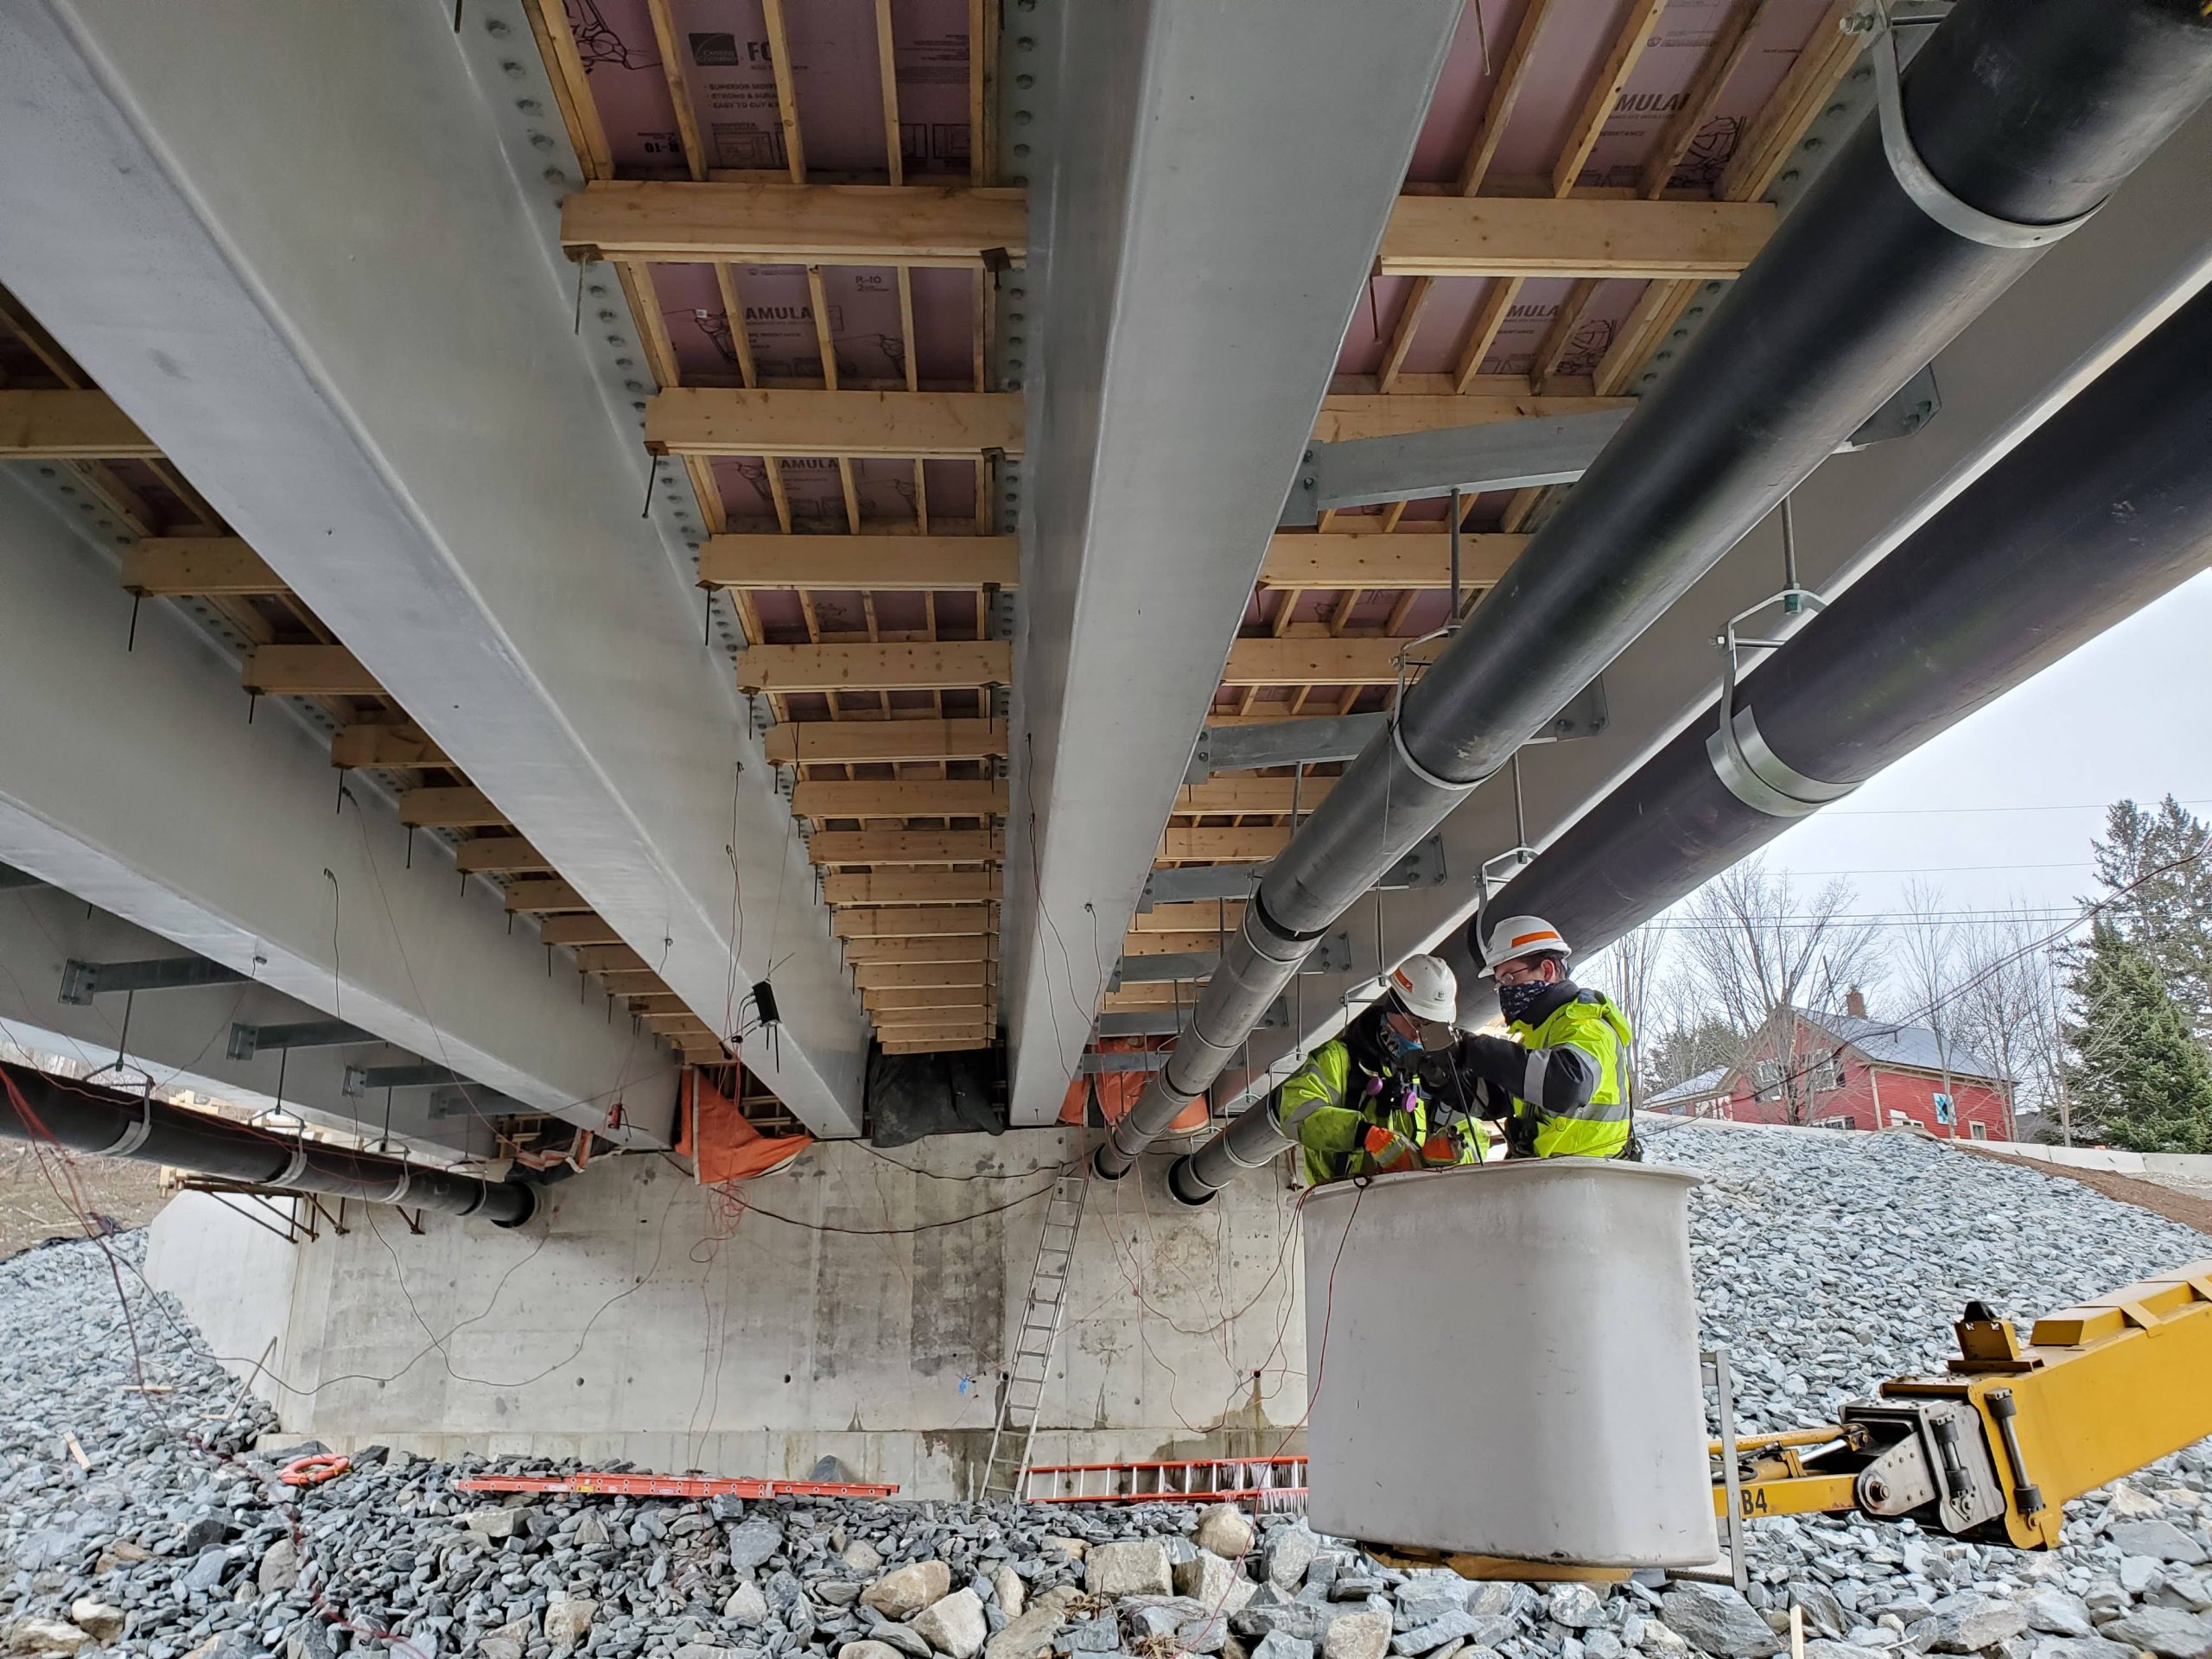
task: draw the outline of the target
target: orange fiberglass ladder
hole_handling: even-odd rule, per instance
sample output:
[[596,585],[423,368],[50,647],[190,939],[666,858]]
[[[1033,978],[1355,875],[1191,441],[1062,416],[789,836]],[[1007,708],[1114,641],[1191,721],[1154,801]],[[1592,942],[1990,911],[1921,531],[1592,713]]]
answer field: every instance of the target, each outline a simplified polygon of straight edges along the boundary
[[1038,1465],[1028,1470],[1025,1499],[1042,1505],[1161,1501],[1244,1503],[1262,1512],[1300,1512],[1306,1499],[1306,1459],[1301,1455]]

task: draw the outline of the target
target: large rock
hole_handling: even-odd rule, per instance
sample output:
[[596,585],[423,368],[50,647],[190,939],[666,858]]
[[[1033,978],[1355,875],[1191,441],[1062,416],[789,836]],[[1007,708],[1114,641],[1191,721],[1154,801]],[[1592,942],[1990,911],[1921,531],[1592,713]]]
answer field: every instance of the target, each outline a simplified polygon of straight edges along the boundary
[[1142,1595],[1170,1595],[1173,1589],[1167,1552],[1163,1545],[1154,1539],[1097,1544],[1090,1550],[1085,1560],[1084,1589],[1090,1595],[1117,1598]]
[[1913,1635],[1927,1651],[1950,1654],[1977,1653],[2024,1633],[2028,1622],[2027,1611],[2018,1603],[1979,1593],[1950,1596],[1934,1605],[1930,1618]]
[[522,1508],[499,1508],[479,1509],[462,1517],[462,1523],[467,1530],[488,1541],[503,1541],[514,1535],[524,1522],[524,1513]]
[[880,1551],[867,1540],[855,1538],[846,1543],[840,1554],[840,1559],[849,1571],[864,1580],[871,1580],[880,1573],[883,1559]]
[[126,1620],[124,1609],[93,1598],[85,1597],[73,1600],[69,1611],[69,1622],[88,1633],[103,1645],[112,1644],[123,1633]]
[[971,1659],[982,1647],[989,1633],[982,1599],[972,1589],[963,1588],[932,1603],[912,1618],[911,1625],[938,1651],[955,1659]]
[[1732,1587],[1684,1582],[1661,1597],[1660,1618],[1666,1625],[1694,1648],[1722,1659],[1770,1659],[1787,1645]]
[[1313,1643],[1279,1632],[1271,1632],[1262,1639],[1256,1647],[1250,1651],[1249,1659],[1314,1659]]
[[782,1528],[775,1522],[766,1517],[753,1517],[729,1529],[727,1541],[733,1567],[749,1571],[761,1567],[781,1550],[783,1541]]
[[2089,1618],[2086,1604],[2078,1597],[2056,1586],[2046,1585],[2036,1587],[2021,1603],[2031,1630],[2072,1637],[2088,1637],[2094,1635],[2094,1628]]
[[1033,1595],[1026,1611],[989,1637],[985,1645],[984,1659],[1037,1659],[1050,1649],[1054,1637],[1065,1620],[1068,1608],[1082,1596],[1073,1586],[1058,1586]]
[[2107,1527],[2107,1535],[2125,1554],[2150,1556],[2164,1562],[2198,1566],[2207,1560],[2207,1551],[2199,1541],[2167,1519],[2149,1519],[2122,1522]]
[[1171,1569],[1173,1588],[1178,1594],[1192,1598],[1227,1615],[1241,1611],[1256,1592],[1258,1586],[1241,1572],[1236,1563],[1206,1549],[1196,1550],[1190,1560],[1175,1563]]
[[723,1603],[722,1614],[725,1619],[748,1625],[759,1624],[769,1617],[769,1608],[766,1594],[757,1584],[747,1581],[740,1583]]
[[1814,1634],[1840,1639],[1851,1629],[1853,1622],[1847,1614],[1834,1592],[1808,1576],[1794,1577],[1786,1588],[1789,1603],[1802,1609],[1807,1624]]
[[1474,1634],[1481,1622],[1463,1606],[1446,1613],[1442,1618],[1395,1635],[1391,1645],[1393,1652],[1402,1656],[1429,1654],[1451,1643],[1463,1642]]
[[1219,1503],[1200,1511],[1192,1537],[1199,1548],[1231,1560],[1241,1557],[1251,1551],[1256,1535],[1253,1522],[1234,1503]]
[[1009,1620],[1020,1616],[1027,1603],[1027,1587],[1020,1574],[1009,1566],[1001,1563],[992,1567],[988,1574],[998,1605]]
[[8,1647],[14,1652],[34,1654],[73,1654],[94,1641],[89,1632],[72,1624],[44,1618],[28,1618],[18,1620],[8,1631]]
[[588,1511],[579,1519],[573,1538],[576,1548],[588,1550],[602,1547],[610,1542],[611,1534],[604,1521],[595,1513]]
[[892,1619],[906,1619],[944,1598],[950,1591],[950,1570],[943,1561],[926,1560],[903,1567],[879,1579],[863,1592],[861,1601]]
[[1390,1616],[1379,1611],[1365,1611],[1342,1614],[1329,1622],[1322,1638],[1324,1659],[1382,1659],[1389,1649],[1392,1635]]
[[1408,1580],[1397,1592],[1394,1612],[1394,1629],[1402,1632],[1467,1611],[1470,1586],[1456,1574],[1442,1575],[1424,1573]]
[[1598,1593],[1585,1583],[1564,1583],[1554,1587],[1545,1598],[1546,1612],[1551,1620],[1572,1630],[1584,1630],[1599,1623],[1602,1617],[1603,1603]]
[[[2138,1649],[2126,1644],[2094,1636],[2087,1637],[2062,1637],[2042,1643],[2034,1650],[2035,1659],[2137,1659]],[[1853,1659],[1867,1659],[1862,1652]]]
[[1319,1551],[1319,1541],[1302,1522],[1277,1527],[1268,1534],[1262,1548],[1264,1574],[1268,1581],[1287,1593],[1300,1585]]
[[2142,1606],[2100,1627],[2100,1637],[2173,1659],[2202,1659],[2212,1653],[2212,1620],[2178,1610],[2155,1606]]
[[837,1649],[836,1659],[902,1659],[899,1650],[881,1641],[868,1639],[846,1643]]
[[261,1592],[265,1594],[289,1590],[297,1584],[299,1571],[295,1548],[289,1537],[279,1537],[263,1554],[257,1571],[257,1585]]
[[558,1649],[571,1648],[582,1642],[591,1629],[597,1605],[594,1599],[558,1593],[549,1602],[543,1615],[543,1635]]

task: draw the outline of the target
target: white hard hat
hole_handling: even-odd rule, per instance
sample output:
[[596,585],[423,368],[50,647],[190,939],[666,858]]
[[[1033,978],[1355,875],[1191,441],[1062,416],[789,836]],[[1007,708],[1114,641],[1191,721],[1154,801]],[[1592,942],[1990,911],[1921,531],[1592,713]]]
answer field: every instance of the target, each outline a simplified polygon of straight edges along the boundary
[[1541,951],[1564,957],[1571,954],[1571,948],[1551,924],[1537,916],[1518,915],[1503,918],[1494,925],[1483,949],[1484,963],[1483,976],[1491,976],[1501,964]]
[[1410,1013],[1421,1020],[1449,1023],[1457,1017],[1458,991],[1456,976],[1450,966],[1434,955],[1415,955],[1408,957],[1390,973],[1387,983]]

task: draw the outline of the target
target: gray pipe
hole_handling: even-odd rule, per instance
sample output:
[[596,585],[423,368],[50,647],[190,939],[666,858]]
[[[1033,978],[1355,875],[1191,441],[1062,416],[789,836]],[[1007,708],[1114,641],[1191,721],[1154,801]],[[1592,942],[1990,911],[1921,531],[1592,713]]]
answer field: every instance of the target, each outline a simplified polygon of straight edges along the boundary
[[[1859,783],[2212,564],[2212,289],[2197,296],[1794,635],[1741,684],[1732,713],[1740,732],[1828,791]],[[1719,698],[1707,710],[1529,865],[1492,902],[1500,912],[1542,914],[1582,950],[1598,950],[1779,835],[1808,808],[1739,769],[1718,743]],[[1170,1171],[1170,1191],[1195,1205],[1286,1146],[1262,1100]],[[1497,1010],[1489,982],[1477,979],[1471,939],[1460,934],[1443,951],[1463,971],[1462,1022],[1479,1025]]]
[[1891,395],[2035,262],[2043,247],[2094,207],[2212,93],[2212,19],[2172,0],[1963,0],[1916,58],[1903,82],[1903,124],[1911,137],[1894,166],[1879,119],[1870,116],[1723,300],[1684,359],[1637,410],[1418,683],[1402,698],[1397,720],[1363,750],[1268,869],[1166,1065],[1096,1152],[1096,1173],[1117,1179],[1185,1106],[1209,1086],[1329,925],[1760,520]]
[[445,1214],[485,1219],[502,1227],[519,1226],[534,1214],[536,1189],[517,1179],[495,1182],[396,1159],[285,1137],[208,1114],[189,1111],[144,1096],[0,1062],[0,1136],[58,1147],[73,1152],[171,1166],[253,1185],[376,1203],[411,1205]]

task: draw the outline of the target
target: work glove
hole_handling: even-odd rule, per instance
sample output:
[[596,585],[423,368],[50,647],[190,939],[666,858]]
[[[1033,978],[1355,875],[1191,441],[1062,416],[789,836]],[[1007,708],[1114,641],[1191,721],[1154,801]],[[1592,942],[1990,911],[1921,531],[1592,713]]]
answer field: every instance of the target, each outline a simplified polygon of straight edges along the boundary
[[1462,1071],[1478,1080],[1491,1102],[1507,1101],[1516,1096],[1526,1075],[1527,1051],[1517,1042],[1484,1034],[1465,1037],[1457,1046],[1455,1054]]

